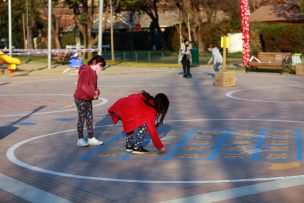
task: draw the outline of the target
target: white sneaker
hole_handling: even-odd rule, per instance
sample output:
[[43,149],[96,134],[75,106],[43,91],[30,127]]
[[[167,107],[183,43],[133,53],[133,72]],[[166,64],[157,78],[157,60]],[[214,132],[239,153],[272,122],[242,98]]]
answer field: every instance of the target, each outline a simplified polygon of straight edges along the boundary
[[100,141],[94,137],[92,138],[88,138],[88,144],[91,145],[102,145],[103,143],[104,142]]
[[77,144],[77,146],[86,147],[90,145],[83,139],[78,139]]

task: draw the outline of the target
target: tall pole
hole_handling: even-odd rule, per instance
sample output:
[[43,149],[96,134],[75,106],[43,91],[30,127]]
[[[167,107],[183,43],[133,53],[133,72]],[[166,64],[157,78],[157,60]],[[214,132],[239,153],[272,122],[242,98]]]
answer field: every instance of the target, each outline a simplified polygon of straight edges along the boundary
[[111,58],[112,62],[115,62],[114,47],[114,40],[113,25],[113,9],[112,0],[110,0],[110,8],[111,22],[110,26],[112,27],[110,27],[111,33]]
[[12,9],[11,0],[9,0],[8,3],[8,14],[9,26],[8,31],[9,39],[8,43],[9,47],[9,55],[12,56]]
[[48,0],[48,69],[51,69],[51,54],[52,46],[51,42],[52,42],[51,38],[52,36],[51,32],[52,24],[52,0]]
[[29,39],[29,6],[28,1],[30,0],[26,0],[26,49],[29,49],[30,40]]
[[243,42],[243,50],[242,54],[243,58],[243,64],[246,68],[248,66],[250,58],[250,39],[249,20],[249,7],[248,0],[241,0],[240,2],[241,12],[242,30],[242,34],[243,34],[242,38]]
[[99,5],[99,29],[98,44],[98,50],[99,48],[98,54],[101,55],[102,55],[102,43],[103,27],[103,5],[104,1],[102,0],[100,0]]

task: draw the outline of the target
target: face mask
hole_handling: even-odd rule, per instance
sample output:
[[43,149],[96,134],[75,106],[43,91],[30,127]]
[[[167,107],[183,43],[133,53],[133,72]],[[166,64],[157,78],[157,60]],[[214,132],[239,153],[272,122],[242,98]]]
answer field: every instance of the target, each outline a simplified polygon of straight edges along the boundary
[[101,70],[101,66],[97,64],[95,65],[91,65],[91,68],[98,74]]

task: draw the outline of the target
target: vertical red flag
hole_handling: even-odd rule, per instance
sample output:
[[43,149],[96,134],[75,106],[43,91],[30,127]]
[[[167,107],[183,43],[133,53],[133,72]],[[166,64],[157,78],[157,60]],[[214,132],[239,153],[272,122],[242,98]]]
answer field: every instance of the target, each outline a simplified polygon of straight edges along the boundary
[[250,39],[249,20],[249,7],[248,0],[241,0],[240,2],[241,12],[242,30],[242,34],[243,34],[242,38],[243,44],[243,50],[242,54],[243,58],[243,64],[246,68],[247,67],[250,59]]

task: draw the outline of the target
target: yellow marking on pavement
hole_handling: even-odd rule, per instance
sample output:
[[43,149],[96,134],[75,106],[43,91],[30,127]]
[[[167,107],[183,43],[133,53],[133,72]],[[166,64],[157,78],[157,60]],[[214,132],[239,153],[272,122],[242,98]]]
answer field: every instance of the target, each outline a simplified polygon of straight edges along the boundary
[[273,151],[278,152],[288,152],[289,151],[289,147],[287,146],[270,146],[269,151],[271,151],[275,152]]
[[301,167],[299,166],[302,165],[298,162],[291,162],[287,163],[277,163],[271,164],[271,165],[268,169],[276,170],[281,169],[289,169]]
[[246,140],[236,140],[238,141],[234,141],[233,144],[251,144],[251,142]]
[[73,103],[69,104],[68,104],[64,106],[64,109],[68,109],[75,106],[75,104]]
[[191,146],[183,148],[186,150],[195,151],[201,151],[211,149],[209,147],[201,146]]
[[267,157],[267,159],[287,159],[289,156],[289,154],[268,154]]

